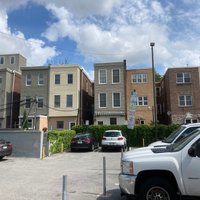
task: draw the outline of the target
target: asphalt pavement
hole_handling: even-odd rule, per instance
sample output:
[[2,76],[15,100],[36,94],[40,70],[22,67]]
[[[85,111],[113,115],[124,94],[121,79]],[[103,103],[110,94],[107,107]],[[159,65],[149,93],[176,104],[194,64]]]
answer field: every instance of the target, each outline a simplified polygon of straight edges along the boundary
[[[53,155],[42,160],[41,159],[17,157],[7,157],[0,161],[0,199],[15,200],[62,200],[63,182],[63,176],[67,176],[66,187],[66,194],[67,200],[119,200],[126,199],[125,197],[121,198],[118,181],[118,175],[120,172],[120,166],[121,152],[106,152],[96,151],[94,152],[66,152]],[[106,163],[106,189],[103,185],[103,157],[105,157]],[[105,190],[107,194],[104,194]]]

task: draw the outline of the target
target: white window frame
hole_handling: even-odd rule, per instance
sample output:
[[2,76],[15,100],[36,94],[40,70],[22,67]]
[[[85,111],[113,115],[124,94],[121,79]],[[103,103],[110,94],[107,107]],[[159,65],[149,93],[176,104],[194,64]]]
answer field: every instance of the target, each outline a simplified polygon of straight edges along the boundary
[[[119,84],[121,81],[120,82],[121,78],[120,73],[120,69],[112,69],[112,84]],[[119,74],[119,78],[118,76],[119,80],[118,82],[114,82],[114,73],[113,72],[114,70],[118,70]]]
[[147,83],[148,81],[148,75],[145,73],[135,73],[137,74],[132,74],[132,83]]
[[[137,97],[136,106],[148,106],[148,97],[146,96],[139,96]],[[139,104],[139,102],[142,102],[142,105]],[[145,100],[145,98],[146,98],[146,99]],[[140,101],[140,99],[141,99],[141,100]],[[146,102],[146,103],[145,104],[145,102]]]
[[5,63],[5,57],[4,56],[0,56],[0,65],[4,65]]
[[[107,70],[105,69],[99,69],[99,84],[107,84]],[[104,79],[105,77],[105,82],[101,82],[101,71],[105,71],[105,76]]]
[[[120,108],[121,106],[121,93],[119,92],[113,92],[112,95],[112,107],[115,108]],[[115,106],[114,103],[115,99],[114,98],[114,94],[119,94],[119,103],[120,105],[119,106]]]
[[[71,121],[70,123],[69,121],[69,130],[70,130],[73,128],[71,127],[76,126],[76,122],[75,121]],[[73,123],[73,126],[72,125]]]
[[[192,105],[192,101],[192,95],[179,95],[178,99],[178,103],[179,107],[191,107]],[[184,105],[180,105],[182,104],[179,102],[184,101]],[[184,100],[180,100],[181,97],[184,97]],[[189,97],[191,98],[190,100],[189,100],[186,99]],[[186,103],[190,101],[191,103],[191,104],[187,104],[189,103]]]
[[[176,73],[176,83],[179,84],[187,84],[192,83],[192,76],[190,72],[180,72]],[[180,75],[182,75],[182,77],[178,77],[178,73]],[[189,75],[189,77],[185,77],[188,75]],[[190,81],[185,81],[188,79]]]
[[33,129],[33,118],[28,118],[28,129]]
[[[44,74],[43,73],[39,73],[38,76],[38,85],[44,85]],[[41,76],[42,74],[42,78]]]
[[[15,64],[15,56],[10,56],[10,64],[13,65]],[[14,59],[14,62],[12,64],[12,59]]]
[[[73,95],[71,94],[67,94],[66,97],[66,107],[68,108],[72,108],[73,106]],[[70,106],[68,106],[68,96],[71,96],[72,98],[72,103],[71,101],[72,105]]]
[[[99,108],[107,108],[107,93],[103,92],[99,93]],[[105,106],[101,107],[101,99],[100,98],[101,94],[105,94],[106,102],[105,101],[106,105],[105,107],[103,107]]]
[[[54,107],[56,108],[60,108],[61,104],[61,96],[59,95],[54,95]],[[59,96],[59,105],[56,106],[56,101],[55,101],[57,96],[58,98]]]
[[[44,97],[38,96],[37,99],[37,108],[42,109],[44,106]],[[39,100],[40,102],[41,100],[40,104],[42,104],[42,106],[39,106]]]
[[[26,74],[26,86],[31,86],[32,84],[32,75],[30,74]],[[29,78],[29,76],[30,76],[30,77]]]

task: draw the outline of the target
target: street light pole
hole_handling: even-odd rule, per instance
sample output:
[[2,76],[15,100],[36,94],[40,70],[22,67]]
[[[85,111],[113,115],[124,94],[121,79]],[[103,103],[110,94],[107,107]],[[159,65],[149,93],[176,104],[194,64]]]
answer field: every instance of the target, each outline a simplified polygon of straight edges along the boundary
[[155,45],[154,41],[153,43],[152,41],[150,44],[151,49],[152,63],[152,67],[153,83],[153,96],[154,104],[153,108],[154,110],[154,115],[153,119],[155,128],[155,135],[157,141],[157,109],[156,98],[155,83],[155,75],[154,60],[154,53],[153,48]]

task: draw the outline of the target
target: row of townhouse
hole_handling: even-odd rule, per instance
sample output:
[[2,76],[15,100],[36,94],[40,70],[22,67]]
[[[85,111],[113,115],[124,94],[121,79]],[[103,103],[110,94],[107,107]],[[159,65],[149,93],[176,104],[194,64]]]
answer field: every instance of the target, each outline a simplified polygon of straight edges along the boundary
[[78,65],[66,64],[68,65],[54,65],[31,67],[26,67],[26,59],[22,56],[18,54],[0,55],[0,128],[6,128],[21,127],[23,119],[24,111],[28,116],[29,128],[37,129],[41,129],[45,127],[49,129],[71,129],[72,126],[80,124],[95,124],[99,125],[122,124],[127,124],[127,120],[130,108],[131,94],[134,90],[137,93],[135,119],[135,124],[148,124],[152,123],[156,112],[159,123],[176,123],[181,124],[185,123],[198,122],[200,118],[200,67],[169,68],[160,82],[156,83],[156,107],[154,106],[153,83],[153,79],[152,68],[140,69],[127,69],[126,62],[98,63],[94,64],[94,83],[89,79],[85,71]]
[[[0,99],[2,99],[0,107],[0,128],[9,128],[20,127],[22,126],[24,113],[28,116],[28,127],[31,129],[37,129],[41,130],[45,127],[52,129],[71,129],[72,126],[79,124],[92,124],[93,122],[94,97],[93,90],[93,83],[88,77],[85,71],[78,65],[73,65],[69,64],[63,65],[53,65],[29,67],[26,66],[26,59],[22,56],[18,54],[11,55],[4,55],[0,56],[1,63],[0,64]],[[10,61],[11,57],[15,62],[11,64]],[[25,62],[17,62],[17,60],[22,60]],[[16,99],[10,97],[12,96],[17,96]],[[18,86],[18,90],[14,89]],[[15,101],[17,105],[13,105]],[[19,75],[18,79],[15,78]]]

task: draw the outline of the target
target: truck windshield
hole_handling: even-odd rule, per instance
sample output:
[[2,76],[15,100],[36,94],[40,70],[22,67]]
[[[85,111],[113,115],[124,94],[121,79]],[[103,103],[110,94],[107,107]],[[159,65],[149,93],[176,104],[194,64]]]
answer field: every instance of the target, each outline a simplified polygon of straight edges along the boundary
[[184,126],[180,126],[179,128],[174,131],[166,138],[161,142],[170,143],[172,143],[176,137],[181,133],[179,132],[181,132],[186,128]]
[[180,151],[182,149],[191,141],[198,135],[200,134],[200,130],[195,130],[192,132],[187,136],[176,143],[173,144],[168,147],[170,150],[170,151],[175,152]]

